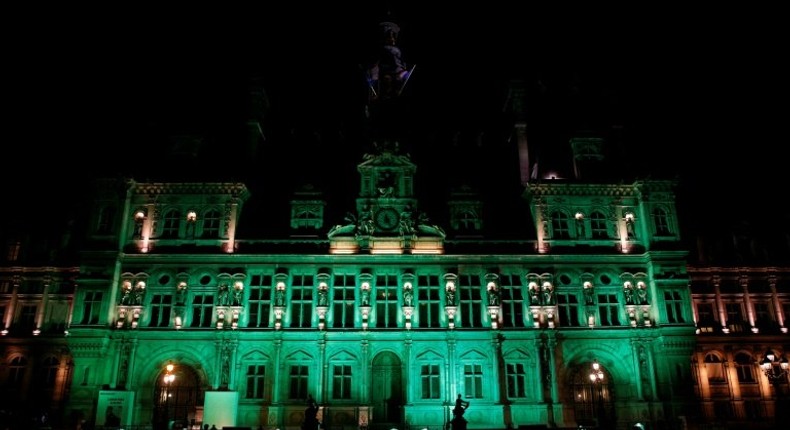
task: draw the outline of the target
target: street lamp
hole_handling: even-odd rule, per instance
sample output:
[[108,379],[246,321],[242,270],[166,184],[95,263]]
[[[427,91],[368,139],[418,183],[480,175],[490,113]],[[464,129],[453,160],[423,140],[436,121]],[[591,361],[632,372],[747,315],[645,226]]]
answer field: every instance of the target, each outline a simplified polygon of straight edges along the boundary
[[760,363],[762,369],[764,373],[768,378],[771,383],[777,386],[780,380],[787,374],[789,365],[787,360],[784,356],[780,357],[771,350],[766,351],[764,359]]
[[785,416],[786,414],[782,390],[780,384],[782,380],[786,379],[789,365],[787,359],[783,354],[780,358],[773,350],[767,350],[765,354],[764,359],[760,362],[760,366],[766,376],[774,387],[776,400],[774,418],[777,423],[784,422],[784,418],[779,415]]
[[166,372],[163,378],[164,388],[164,401],[165,409],[164,413],[165,423],[167,430],[170,430],[169,421],[169,399],[171,396],[170,388],[175,379],[175,374],[173,373],[174,367],[173,362],[168,362],[165,368]]
[[593,385],[597,388],[598,396],[598,409],[596,416],[599,428],[603,427],[601,422],[605,421],[605,413],[603,399],[603,389],[604,373],[596,359],[595,361],[593,361],[591,370],[589,377]]

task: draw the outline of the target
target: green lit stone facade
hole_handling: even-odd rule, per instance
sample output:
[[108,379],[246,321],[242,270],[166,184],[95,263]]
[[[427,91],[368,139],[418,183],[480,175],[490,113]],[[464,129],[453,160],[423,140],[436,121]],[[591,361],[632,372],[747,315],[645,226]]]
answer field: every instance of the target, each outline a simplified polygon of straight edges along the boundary
[[[83,257],[68,338],[74,365],[68,408],[102,423],[104,410],[96,404],[101,392],[131,392],[124,423],[162,427],[168,422],[291,429],[302,426],[308,394],[319,403],[318,419],[328,428],[437,428],[447,426],[458,394],[471,405],[465,415],[469,429],[548,424],[561,427],[592,425],[628,427],[637,422],[675,422],[687,413],[694,328],[685,264],[686,252],[679,249],[672,182],[652,181],[621,185],[574,185],[546,182],[527,185],[525,195],[533,210],[537,240],[449,239],[445,231],[418,214],[412,187],[414,166],[407,157],[387,148],[364,158],[359,165],[361,192],[349,224],[330,228],[327,238],[252,239],[235,236],[248,191],[243,184],[126,183],[120,194],[117,185],[97,189],[96,223]],[[599,363],[603,382],[590,381],[591,364]],[[175,381],[162,382],[168,362],[175,366]],[[478,207],[467,195],[459,213]],[[235,412],[225,416],[216,410],[229,404]],[[117,214],[113,223],[101,220],[106,213]],[[311,207],[322,207],[311,194]]]

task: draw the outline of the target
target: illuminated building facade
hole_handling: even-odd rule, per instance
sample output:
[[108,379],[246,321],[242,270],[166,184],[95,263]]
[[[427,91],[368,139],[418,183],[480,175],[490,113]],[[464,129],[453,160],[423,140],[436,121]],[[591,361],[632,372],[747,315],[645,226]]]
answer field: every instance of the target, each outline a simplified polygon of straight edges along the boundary
[[[97,180],[84,216],[84,236],[73,245],[78,252],[55,260],[20,256],[21,240],[7,240],[7,259],[0,268],[1,378],[7,418],[20,427],[47,412],[54,427],[180,428],[207,425],[292,430],[303,427],[309,397],[315,399],[318,419],[325,428],[416,429],[447,428],[457,396],[470,404],[464,416],[469,429],[512,428],[523,426],[629,428],[640,422],[649,428],[681,428],[726,418],[765,427],[788,377],[769,379],[757,364],[772,350],[779,370],[786,350],[787,270],[690,267],[678,217],[675,180],[619,178],[620,169],[607,167],[603,140],[587,136],[571,139],[567,148],[573,166],[570,174],[534,167],[521,110],[524,95],[515,88],[510,97],[520,188],[492,202],[473,188],[461,187],[445,192],[418,175],[419,151],[412,158],[389,134],[355,157],[351,171],[325,173],[344,175],[348,207],[312,188],[298,188],[286,201],[263,200],[250,212],[255,193],[286,187],[275,179],[254,188],[244,181],[140,180]],[[252,234],[261,214],[285,214],[266,234]],[[399,121],[383,121],[388,134],[398,129]],[[263,127],[252,121],[249,130],[259,134]],[[495,176],[500,166],[485,166]]]

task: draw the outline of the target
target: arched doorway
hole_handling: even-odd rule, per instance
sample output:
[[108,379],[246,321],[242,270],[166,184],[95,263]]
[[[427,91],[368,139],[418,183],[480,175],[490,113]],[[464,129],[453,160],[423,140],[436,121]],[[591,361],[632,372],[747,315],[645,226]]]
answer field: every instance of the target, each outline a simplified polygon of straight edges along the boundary
[[187,365],[173,363],[169,363],[158,376],[155,384],[154,401],[154,429],[161,430],[181,429],[189,426],[194,422],[198,422],[203,418],[198,415],[198,408],[202,408],[204,401],[204,395],[197,372],[191,367]]
[[[372,409],[371,423],[374,427],[401,423],[401,408],[403,404],[404,396],[402,383],[401,360],[392,352],[382,352],[375,356],[372,365],[371,392],[371,401]],[[386,426],[390,428],[394,426]]]
[[577,425],[587,427],[596,427],[600,429],[610,428],[616,421],[614,405],[613,381],[609,372],[600,364],[595,361],[582,364],[576,367],[571,375],[571,393],[573,397],[574,414]]

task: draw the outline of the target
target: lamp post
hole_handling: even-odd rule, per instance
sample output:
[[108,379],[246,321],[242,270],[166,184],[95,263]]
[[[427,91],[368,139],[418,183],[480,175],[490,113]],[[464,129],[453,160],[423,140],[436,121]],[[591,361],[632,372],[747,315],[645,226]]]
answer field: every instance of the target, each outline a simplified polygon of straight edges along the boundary
[[169,399],[171,395],[170,388],[175,379],[175,374],[173,373],[174,365],[169,361],[165,368],[166,372],[163,377],[164,389],[164,406],[165,411],[164,413],[165,423],[167,430],[170,430],[169,419]]
[[598,422],[598,428],[604,428],[603,422],[606,420],[603,398],[603,389],[604,373],[600,367],[599,363],[595,360],[592,365],[591,371],[589,377],[592,383],[596,388],[598,399],[596,418]]
[[760,365],[764,373],[774,387],[775,393],[775,409],[774,418],[777,423],[784,422],[780,415],[784,416],[786,415],[784,402],[784,398],[780,384],[783,379],[786,379],[790,365],[784,355],[779,356],[772,350],[767,350],[763,359],[760,363]]

